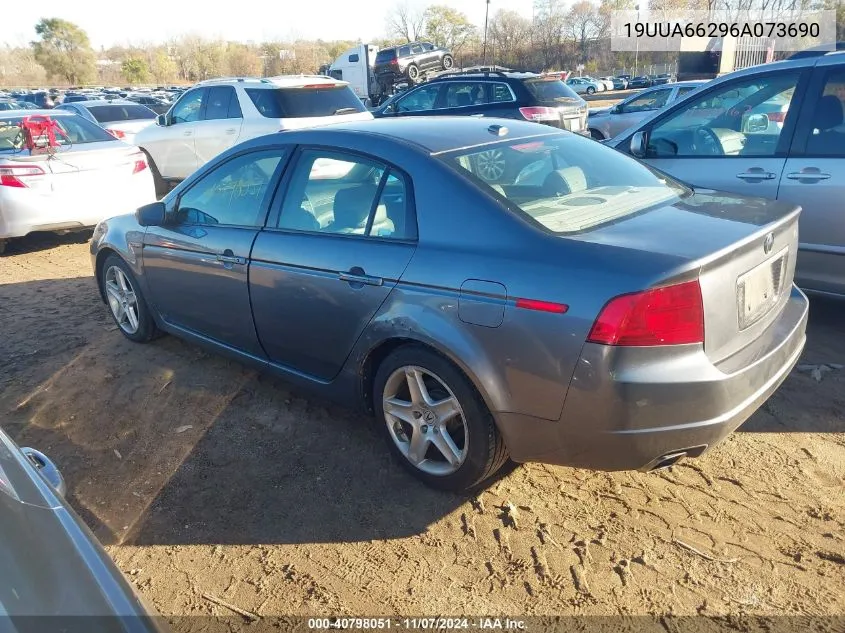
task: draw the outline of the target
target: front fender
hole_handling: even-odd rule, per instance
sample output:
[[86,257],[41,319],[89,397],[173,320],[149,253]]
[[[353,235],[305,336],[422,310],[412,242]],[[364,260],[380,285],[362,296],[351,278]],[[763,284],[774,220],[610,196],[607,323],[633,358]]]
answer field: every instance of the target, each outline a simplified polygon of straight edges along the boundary
[[144,236],[146,229],[137,223],[134,214],[126,214],[102,220],[96,227],[90,243],[90,252],[94,274],[102,299],[104,296],[101,281],[102,266],[108,255],[114,253],[121,257],[129,266],[145,294],[147,290],[143,273],[142,253]]

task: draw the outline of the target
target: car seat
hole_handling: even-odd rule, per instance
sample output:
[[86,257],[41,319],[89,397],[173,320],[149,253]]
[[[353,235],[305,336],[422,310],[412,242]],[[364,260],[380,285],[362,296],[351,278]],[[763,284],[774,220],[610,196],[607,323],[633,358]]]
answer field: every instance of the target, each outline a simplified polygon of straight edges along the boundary
[[579,167],[573,166],[553,171],[547,175],[542,186],[546,195],[550,197],[558,195],[565,195],[582,191],[587,190],[587,181],[584,171]]
[[843,124],[843,110],[842,103],[836,95],[825,95],[819,100],[813,118],[814,132],[808,139],[806,153],[810,155],[815,154],[828,155],[837,154],[845,148],[845,134],[835,129]]

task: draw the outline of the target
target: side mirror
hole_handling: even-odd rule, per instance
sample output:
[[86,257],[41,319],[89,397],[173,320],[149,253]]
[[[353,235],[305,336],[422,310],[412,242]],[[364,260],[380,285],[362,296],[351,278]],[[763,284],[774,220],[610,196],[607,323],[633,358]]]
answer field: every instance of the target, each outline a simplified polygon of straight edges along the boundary
[[623,113],[623,108],[621,104],[616,104],[618,105],[613,106],[611,110],[612,115],[613,114],[619,114]]
[[647,137],[645,132],[640,131],[635,133],[631,138],[629,151],[632,156],[639,158],[644,158],[646,155],[647,141]]
[[136,220],[138,224],[144,227],[157,226],[161,226],[165,223],[166,209],[164,202],[155,202],[143,206],[137,209],[135,213]]
[[161,114],[156,117],[156,124],[163,127],[167,126],[167,121],[166,116],[165,114]]
[[747,119],[744,126],[744,132],[749,133],[762,133],[768,131],[769,121],[767,114],[752,114]]

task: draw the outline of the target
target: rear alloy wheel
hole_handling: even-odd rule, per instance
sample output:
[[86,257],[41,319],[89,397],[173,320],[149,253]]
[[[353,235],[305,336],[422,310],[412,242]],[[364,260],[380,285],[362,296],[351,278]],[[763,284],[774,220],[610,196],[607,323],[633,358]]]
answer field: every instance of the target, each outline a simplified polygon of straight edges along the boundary
[[136,342],[146,342],[152,339],[157,334],[157,329],[137,282],[125,262],[116,255],[108,256],[103,268],[101,284],[107,302],[115,322],[125,336]]
[[446,55],[443,57],[442,64],[444,70],[448,70],[452,68],[454,64],[454,61],[451,55]]
[[376,376],[373,393],[378,416],[392,452],[409,471],[427,484],[440,489],[463,492],[471,489],[497,472],[507,459],[507,451],[489,412],[472,385],[460,371],[443,358],[423,348],[409,346],[398,349],[382,363]]
[[477,175],[487,182],[497,182],[504,176],[506,168],[506,161],[504,152],[500,149],[492,149],[475,154],[475,165]]
[[596,89],[592,86],[588,86],[586,89],[586,93],[589,95],[591,95],[595,93],[596,91]]
[[411,82],[415,82],[419,77],[420,73],[419,69],[416,65],[412,64],[407,67],[407,76]]

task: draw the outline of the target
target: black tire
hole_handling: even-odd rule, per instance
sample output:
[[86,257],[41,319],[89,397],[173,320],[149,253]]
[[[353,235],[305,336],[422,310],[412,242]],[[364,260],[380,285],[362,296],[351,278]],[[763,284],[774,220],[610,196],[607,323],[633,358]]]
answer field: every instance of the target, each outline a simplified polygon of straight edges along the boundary
[[168,193],[169,189],[168,185],[161,175],[154,161],[147,151],[142,148],[142,151],[145,156],[153,177],[156,198],[160,199]]
[[0,254],[4,254],[8,243],[8,239],[0,239]]
[[[395,350],[379,365],[373,384],[373,401],[377,422],[392,454],[413,475],[433,488],[459,493],[469,492],[494,475],[508,461],[508,453],[503,439],[496,426],[492,416],[478,392],[462,371],[438,354],[418,345],[406,345]],[[424,472],[411,463],[399,449],[388,428],[383,405],[383,395],[388,380],[394,372],[408,366],[415,366],[432,373],[444,383],[458,401],[466,424],[468,447],[463,463],[452,474],[436,475]]]
[[454,65],[454,61],[451,55],[444,55],[442,62],[443,70],[447,70],[451,69]]
[[406,74],[409,80],[414,83],[419,79],[420,73],[419,68],[414,64],[410,64],[406,70]]
[[588,86],[586,89],[586,94],[591,95],[595,93],[596,91],[596,89],[592,86]]
[[[156,325],[136,278],[129,267],[123,259],[116,255],[109,255],[104,263],[100,275],[100,283],[109,311],[119,330],[128,339],[138,343],[147,343],[161,334]],[[117,319],[109,303],[107,292],[107,280],[111,268],[119,268],[130,284],[136,298],[136,303],[138,314],[138,326],[136,331],[132,332],[127,331]]]

